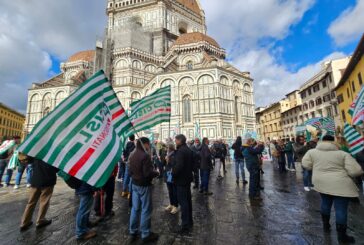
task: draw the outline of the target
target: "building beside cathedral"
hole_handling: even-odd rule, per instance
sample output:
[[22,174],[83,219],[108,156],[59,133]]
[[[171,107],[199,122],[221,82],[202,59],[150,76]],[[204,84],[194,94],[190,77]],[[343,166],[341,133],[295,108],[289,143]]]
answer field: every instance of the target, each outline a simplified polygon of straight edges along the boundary
[[162,87],[172,85],[172,113],[170,126],[167,122],[154,129],[162,140],[172,135],[175,128],[179,128],[179,132],[190,138],[195,137],[195,130],[197,123],[203,137],[228,139],[241,135],[243,131],[255,130],[255,123],[253,81],[248,72],[241,72],[225,60],[226,52],[215,40],[206,34],[205,15],[198,0],[107,0],[107,11],[108,21],[103,40],[97,41],[95,50],[78,52],[61,65],[62,73],[42,83],[34,84],[29,91],[26,127],[26,131],[30,132],[36,123],[76,89],[87,78],[95,71],[103,69],[113,85],[115,91],[123,106],[127,109],[133,100],[137,100],[149,94]]

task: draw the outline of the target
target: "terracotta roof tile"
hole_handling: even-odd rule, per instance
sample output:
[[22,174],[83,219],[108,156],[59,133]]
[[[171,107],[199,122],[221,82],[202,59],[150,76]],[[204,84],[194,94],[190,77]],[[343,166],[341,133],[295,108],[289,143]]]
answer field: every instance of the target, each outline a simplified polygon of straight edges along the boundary
[[195,13],[199,15],[201,14],[201,10],[197,2],[195,1],[197,0],[177,0],[177,2],[183,5],[187,8],[194,12]]
[[175,41],[174,45],[183,45],[187,44],[196,43],[203,41],[205,41],[214,46],[220,48],[220,45],[212,38],[202,33],[198,32],[194,32],[190,33],[183,34]]
[[75,54],[70,57],[67,62],[84,61],[93,62],[94,60],[95,54],[95,50],[88,50],[86,51],[82,51]]

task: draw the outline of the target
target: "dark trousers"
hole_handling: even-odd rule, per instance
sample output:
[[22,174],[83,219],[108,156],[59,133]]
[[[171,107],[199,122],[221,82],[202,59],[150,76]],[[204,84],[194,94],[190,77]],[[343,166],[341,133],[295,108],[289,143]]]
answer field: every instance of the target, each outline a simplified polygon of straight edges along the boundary
[[4,174],[8,161],[3,159],[1,159],[0,162],[0,183],[2,182],[2,178]]
[[177,189],[177,186],[175,184],[171,183],[167,183],[168,194],[169,194],[170,205],[177,207],[178,207]]
[[[115,177],[111,177],[106,183],[104,187],[102,189],[104,192],[105,197],[104,200],[105,215],[109,215],[111,212],[113,208],[113,199],[115,188]],[[100,192],[97,192],[96,197],[95,195],[94,209],[97,215],[102,215],[101,210],[101,201]]]
[[209,191],[208,190],[210,174],[210,170],[202,170],[201,168],[200,172],[201,180],[201,185],[200,190],[204,191],[205,192]]
[[196,186],[198,187],[200,183],[200,169],[196,167],[193,172],[193,177],[195,186]]
[[280,158],[278,163],[279,165],[279,172],[281,172],[282,173],[287,171],[285,164],[286,166],[286,162],[283,160],[281,159]]
[[347,225],[347,212],[350,199],[350,198],[345,197],[341,197],[324,194],[321,193],[321,213],[324,215],[330,216],[332,207],[334,204],[335,210],[336,220],[336,224]]
[[260,192],[260,169],[258,165],[252,164],[248,164],[247,162],[247,168],[250,174],[249,193],[249,197],[251,197],[251,198],[259,196]]
[[221,159],[221,160],[223,168],[224,174],[226,171],[226,158],[224,157],[222,158]]
[[190,185],[185,185],[187,186],[177,186],[177,197],[179,205],[180,205],[181,211],[182,228],[189,228],[194,225],[193,224],[192,209],[192,202],[191,189]]
[[119,163],[118,161],[118,169],[119,167],[118,172],[118,179],[124,178],[123,177],[125,173],[125,162],[120,161]]

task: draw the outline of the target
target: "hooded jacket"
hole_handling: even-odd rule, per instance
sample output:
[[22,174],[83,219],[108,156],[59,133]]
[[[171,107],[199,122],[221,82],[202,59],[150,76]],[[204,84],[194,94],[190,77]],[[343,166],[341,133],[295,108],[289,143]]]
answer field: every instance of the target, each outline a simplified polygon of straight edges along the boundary
[[363,174],[361,167],[351,155],[343,151],[339,150],[335,144],[330,142],[322,142],[317,145],[316,149],[309,150],[303,158],[302,163],[304,169],[313,170],[313,180],[314,188],[317,192],[330,195],[344,197],[349,197],[351,198],[359,196],[357,187],[352,179]]

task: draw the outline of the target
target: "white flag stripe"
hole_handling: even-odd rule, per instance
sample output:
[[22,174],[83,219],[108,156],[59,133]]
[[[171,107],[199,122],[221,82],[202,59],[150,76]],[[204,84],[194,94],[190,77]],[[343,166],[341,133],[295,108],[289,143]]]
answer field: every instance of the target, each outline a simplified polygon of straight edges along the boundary
[[152,102],[157,99],[160,100],[170,100],[171,94],[170,96],[170,92],[169,94],[162,94],[158,96],[157,95],[152,98],[146,98],[146,99],[139,102],[131,107],[131,110],[134,111],[138,110],[141,106],[142,107],[147,104],[151,102]]
[[[99,87],[86,95],[85,97],[80,100],[71,108],[67,112],[67,113],[58,118],[56,122],[49,128],[49,131],[53,131],[53,132],[59,128],[59,124],[63,122],[64,118],[68,118],[69,117],[80,107],[93,96],[101,91],[107,85],[105,84],[104,84]],[[46,134],[37,141],[35,145],[33,145],[31,150],[30,150],[29,154],[35,155],[39,153],[39,151],[45,146],[43,145],[49,144],[49,140],[54,136],[50,134]],[[95,104],[97,104],[101,102],[99,101],[95,101],[94,103],[90,104],[89,105],[86,110],[81,114],[84,115],[88,115],[91,110],[95,108]],[[71,125],[73,125],[78,124],[83,118],[78,116],[77,120],[74,120]],[[74,128],[67,126],[68,127],[64,128],[62,132],[68,132],[72,130]],[[56,139],[59,139],[59,137],[64,138],[65,134],[61,133],[58,138]],[[54,148],[50,146],[49,146],[52,150]],[[58,140],[57,141],[58,144]]]
[[[96,162],[97,158],[105,151],[105,149],[112,140],[112,132],[110,132],[104,140],[102,144],[98,147],[89,159],[83,166],[79,171],[75,177],[81,179],[82,179],[89,169],[91,169],[95,162],[97,164],[100,164]],[[68,170],[72,168],[79,159],[78,158],[74,158],[73,161],[68,162],[65,169]],[[105,163],[111,163],[105,160],[104,160]],[[113,156],[115,156],[115,152],[114,154],[108,154]]]
[[136,104],[132,104],[131,109],[133,111],[137,109],[142,105],[146,103],[150,100],[159,99],[157,98],[168,97],[168,99],[171,95],[171,94],[170,90],[166,91],[161,92],[163,93],[158,93],[154,95],[149,97],[145,97],[145,99],[142,99],[136,102],[134,103]]
[[164,120],[169,120],[170,118],[170,116],[159,116],[153,119],[153,120],[149,122],[144,124],[140,124],[140,126],[135,125],[137,126],[135,126],[135,130],[137,131],[141,130],[141,129],[149,126],[154,124],[159,121]]
[[[105,162],[113,162],[111,161],[115,158],[115,154],[108,154],[107,158],[105,159],[103,163],[97,170],[94,175],[90,178],[89,182],[91,185],[95,185],[97,181],[101,178],[102,175],[109,166],[109,164],[105,164]],[[115,152],[114,153],[118,152],[118,150],[120,146],[120,142],[121,141],[117,140],[113,147],[111,152]]]
[[61,103],[50,115],[41,122],[41,124],[34,129],[29,137],[25,143],[21,147],[21,149],[25,149],[28,145],[30,143],[33,141],[35,136],[39,134],[39,133],[54,117],[59,116],[59,114],[62,110],[79,97],[80,93],[81,94],[90,87],[93,85],[106,77],[103,74],[95,78],[75,92],[69,97],[68,96],[67,101],[64,102],[66,103]]
[[130,120],[128,119],[126,120],[114,131],[119,132],[120,132],[122,128],[126,127],[130,122]]

